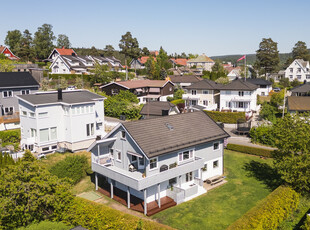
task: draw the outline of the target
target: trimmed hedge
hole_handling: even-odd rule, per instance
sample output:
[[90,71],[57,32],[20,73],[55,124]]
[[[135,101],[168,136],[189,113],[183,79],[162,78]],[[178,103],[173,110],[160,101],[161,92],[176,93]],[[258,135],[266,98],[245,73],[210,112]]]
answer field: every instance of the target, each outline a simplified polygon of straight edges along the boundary
[[16,230],[20,230],[54,230],[68,230],[72,229],[73,226],[68,226],[61,222],[53,222],[45,220],[39,223],[33,223],[25,227],[21,227]]
[[275,146],[275,139],[273,133],[273,126],[266,126],[262,125],[264,126],[255,127],[251,128],[250,132],[249,134],[253,143],[260,143],[265,145],[274,146]]
[[304,224],[301,228],[303,230],[310,230],[310,217],[308,214],[307,216]]
[[237,121],[240,119],[245,119],[245,112],[228,112],[210,111],[204,110],[204,112],[208,114],[213,120],[217,122],[221,122],[231,124],[237,124]]
[[175,105],[182,104],[180,103],[184,103],[186,102],[182,99],[175,99],[177,100],[172,100],[171,103]]
[[299,202],[299,194],[292,189],[288,187],[280,186],[270,194],[264,199],[258,203],[258,205],[249,210],[249,211],[226,229],[231,230],[238,230],[245,229],[243,230],[254,229],[261,229],[259,230],[268,229],[277,229],[278,225],[290,215],[296,209]]
[[227,144],[227,149],[235,151],[249,154],[254,155],[262,156],[271,158],[274,150],[265,149],[261,148],[247,146],[234,144]]
[[2,146],[4,147],[8,145],[13,145],[16,151],[18,149],[21,137],[21,134],[20,129],[16,129],[14,130],[10,130],[0,131],[0,138],[2,142]]
[[74,155],[73,156],[69,156],[64,159],[64,160],[60,161],[48,170],[52,173],[51,174],[55,175],[59,178],[70,178],[73,184],[77,184],[83,177],[87,175],[87,173],[92,173],[86,156]]
[[106,229],[146,229],[144,230],[153,229],[172,229],[167,226],[158,223],[154,221],[141,220],[140,218],[133,216],[111,208],[105,205],[100,204],[90,201],[88,201],[82,198],[76,197],[73,205],[69,211],[64,216],[63,222],[75,226],[81,225],[83,227],[89,229],[99,229],[97,230]]

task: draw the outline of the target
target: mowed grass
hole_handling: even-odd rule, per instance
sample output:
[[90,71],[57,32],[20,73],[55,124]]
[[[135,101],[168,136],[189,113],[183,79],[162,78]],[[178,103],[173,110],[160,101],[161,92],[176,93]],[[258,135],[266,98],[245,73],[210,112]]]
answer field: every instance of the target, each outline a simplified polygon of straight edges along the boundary
[[244,214],[277,187],[277,179],[271,166],[273,160],[269,159],[260,159],[259,157],[231,151],[225,149],[224,160],[225,173],[227,177],[227,183],[210,191],[205,194],[194,199],[163,211],[153,216],[158,222],[165,224],[178,229],[206,229],[210,230],[217,229],[225,229]]

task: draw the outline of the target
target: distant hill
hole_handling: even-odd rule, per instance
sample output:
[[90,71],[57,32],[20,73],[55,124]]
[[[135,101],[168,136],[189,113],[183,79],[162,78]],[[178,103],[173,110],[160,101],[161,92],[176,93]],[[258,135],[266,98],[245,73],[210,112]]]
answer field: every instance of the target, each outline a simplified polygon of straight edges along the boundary
[[[210,57],[211,59],[216,60],[218,59],[224,62],[229,62],[236,63],[239,58],[243,56],[243,54],[235,54],[237,55],[232,55],[214,56]],[[280,60],[280,64],[283,65],[288,58],[292,57],[292,53],[281,53],[279,54]],[[248,54],[246,55],[247,59],[247,64],[252,65],[255,63],[256,59],[256,54]],[[243,62],[242,60],[241,62]]]

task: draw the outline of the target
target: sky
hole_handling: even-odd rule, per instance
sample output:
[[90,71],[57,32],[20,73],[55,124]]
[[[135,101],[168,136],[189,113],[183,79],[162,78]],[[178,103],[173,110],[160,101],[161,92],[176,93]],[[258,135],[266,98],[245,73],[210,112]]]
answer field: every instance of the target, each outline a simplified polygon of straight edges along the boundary
[[21,31],[28,29],[33,35],[43,23],[52,24],[54,35],[67,34],[73,47],[94,47],[102,49],[108,44],[113,45],[114,49],[119,49],[118,45],[122,35],[130,31],[133,37],[137,38],[141,48],[146,47],[150,50],[159,50],[161,45],[169,54],[183,52],[187,53],[200,54],[204,53],[209,56],[256,53],[262,38],[271,38],[278,43],[278,48],[281,53],[290,52],[297,41],[304,41],[310,47],[309,11],[310,5],[310,0],[237,0],[191,0],[186,1],[164,0],[149,1],[127,0],[87,0],[56,0],[50,1],[28,0],[1,0],[0,44],[4,44],[7,31],[17,29]]

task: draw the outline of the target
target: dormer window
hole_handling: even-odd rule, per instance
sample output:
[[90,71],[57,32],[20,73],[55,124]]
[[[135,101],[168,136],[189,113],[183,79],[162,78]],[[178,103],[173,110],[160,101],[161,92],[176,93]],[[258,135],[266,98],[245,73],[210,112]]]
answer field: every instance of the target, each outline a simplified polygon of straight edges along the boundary
[[124,139],[126,138],[126,133],[127,132],[123,131],[121,133],[121,138]]

